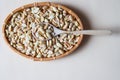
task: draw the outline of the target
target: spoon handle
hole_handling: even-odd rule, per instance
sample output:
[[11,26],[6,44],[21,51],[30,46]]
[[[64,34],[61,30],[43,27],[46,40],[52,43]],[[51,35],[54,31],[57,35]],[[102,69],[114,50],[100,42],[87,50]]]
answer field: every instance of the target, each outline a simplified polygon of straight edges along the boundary
[[79,34],[88,35],[108,35],[112,34],[111,30],[83,30],[79,31],[67,31],[67,33]]

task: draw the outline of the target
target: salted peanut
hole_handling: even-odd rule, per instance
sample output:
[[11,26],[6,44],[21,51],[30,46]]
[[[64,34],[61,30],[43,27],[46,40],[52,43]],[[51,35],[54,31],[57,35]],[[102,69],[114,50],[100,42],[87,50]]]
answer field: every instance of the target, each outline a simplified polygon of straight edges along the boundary
[[70,31],[73,26],[73,23],[70,23],[69,26]]
[[43,16],[40,17],[42,23],[43,21],[44,23],[44,19],[45,20]]
[[56,45],[53,45],[54,50],[52,51],[56,52],[61,48],[59,47],[55,44]]
[[64,24],[63,29],[67,29],[69,24],[69,23],[65,21],[65,26]]
[[33,43],[35,48],[39,45],[39,41],[37,41]]
[[[32,50],[31,53],[32,56],[34,57],[36,54],[34,50]],[[37,56],[36,55],[36,57],[37,57]]]
[[59,48],[62,48],[63,47],[61,43],[57,41],[56,44]]
[[16,26],[13,30],[13,32],[17,32],[18,28],[18,26]]
[[25,40],[28,44],[29,43],[31,39],[32,38],[28,35],[26,35]]
[[73,21],[73,19],[72,15],[69,15],[68,19],[69,21]]
[[46,32],[48,33],[52,33],[52,31],[47,29]]
[[27,14],[26,10],[23,10],[23,12],[22,16],[27,16]]
[[15,36],[14,38],[15,42],[18,38],[18,36]]
[[10,25],[8,28],[9,33],[10,32],[12,31],[12,27]]
[[43,6],[42,9],[46,11],[48,8],[48,6]]
[[20,50],[22,50],[24,48],[22,44],[17,44],[16,47]]
[[63,39],[68,35],[66,34],[61,34],[61,37],[59,38]]
[[[25,50],[21,50],[22,54],[23,53],[27,52]],[[13,47],[16,47],[14,44]]]
[[63,11],[63,15],[66,16],[67,14],[67,13],[64,9]]
[[71,44],[67,49],[69,50],[73,48],[73,46]]
[[52,40],[49,40],[49,46],[52,46]]
[[51,39],[52,37],[50,33],[46,33],[47,38]]
[[54,55],[52,50],[48,50],[47,55],[47,57],[55,56]]
[[14,38],[12,38],[11,41],[13,43],[15,43],[16,42]]
[[79,37],[76,37],[75,41],[73,41],[77,43],[79,39]]
[[41,52],[40,54],[39,52],[36,57],[39,58],[43,57],[42,56]]
[[65,52],[61,49],[59,49],[59,53],[62,54]]
[[64,45],[64,47],[68,50],[69,50],[73,47],[70,46],[72,46],[69,42],[65,42]]
[[40,11],[38,7],[33,7],[32,9],[31,7],[31,12],[34,14],[38,14]]
[[35,35],[36,36],[38,40],[44,40],[45,39],[40,33],[36,32]]
[[46,48],[46,45],[45,44],[41,44],[39,48],[41,52],[44,52]]
[[46,44],[47,48],[53,50],[52,46],[53,44],[52,45],[52,40],[47,40]]
[[22,27],[24,28],[28,26],[24,23],[22,23],[21,26]]
[[75,26],[78,26],[79,25],[77,21],[74,21]]
[[42,53],[47,54],[48,50],[47,48],[46,50]]
[[43,35],[45,33],[44,29],[41,27],[37,29],[39,30],[37,31],[40,31]]
[[35,22],[32,22],[30,25],[30,27],[35,28],[36,26]]
[[47,55],[48,59],[49,58],[53,55]]
[[[20,39],[25,39],[26,37],[26,35],[25,34],[21,34],[19,37],[17,36],[14,38]],[[24,40],[24,41],[25,41],[26,40]]]
[[56,55],[54,56],[59,56],[61,54],[58,52],[53,53]]
[[37,53],[40,53],[40,49],[39,48],[35,48]]
[[48,23],[49,22],[48,19],[45,19],[44,22]]
[[31,42],[29,42],[29,46],[32,47],[33,47],[33,43]]
[[55,14],[51,12],[49,15],[48,19],[52,20],[53,18],[54,20]]
[[47,57],[47,54],[45,53],[42,54],[43,57]]
[[46,39],[45,38],[41,36],[38,37],[40,41],[41,39],[42,41]]
[[48,50],[47,54],[50,55],[54,54],[53,53],[53,51],[49,50]]
[[71,30],[74,31],[76,30],[76,26],[74,24],[73,27],[72,26]]
[[8,36],[9,32],[8,30],[5,30],[6,35]]
[[58,9],[56,7],[50,6],[50,7],[54,12],[58,12]]
[[36,37],[41,37],[41,36],[37,31],[35,34]]
[[26,55],[30,55],[31,53],[30,52],[32,51],[31,47],[27,47],[28,49],[26,51]]

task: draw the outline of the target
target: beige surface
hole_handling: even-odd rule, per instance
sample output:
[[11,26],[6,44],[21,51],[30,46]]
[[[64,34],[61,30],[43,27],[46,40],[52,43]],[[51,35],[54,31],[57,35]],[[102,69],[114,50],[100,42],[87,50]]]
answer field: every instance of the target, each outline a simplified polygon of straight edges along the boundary
[[[81,17],[83,22],[87,29],[89,28],[96,29],[112,29],[114,32],[114,34],[110,36],[93,36],[85,38],[84,41],[80,47],[72,54],[64,58],[59,59],[54,61],[46,62],[34,62],[28,59],[26,59],[16,54],[12,54],[14,53],[6,44],[3,40],[3,37],[0,35],[0,80],[34,80],[32,79],[38,80],[42,79],[47,80],[75,80],[120,80],[119,74],[120,76],[120,4],[119,6],[120,2],[119,0],[51,0],[51,1],[60,3],[66,5],[74,10]],[[40,1],[38,0],[14,0],[10,1],[6,0],[4,0],[0,2],[0,8],[1,12],[0,17],[0,26],[3,26],[2,25],[5,18],[12,10],[25,4],[31,3],[35,1]],[[0,27],[1,28],[0,33],[1,34],[2,34],[2,28],[3,27]],[[46,0],[40,0],[43,1],[48,1]]]

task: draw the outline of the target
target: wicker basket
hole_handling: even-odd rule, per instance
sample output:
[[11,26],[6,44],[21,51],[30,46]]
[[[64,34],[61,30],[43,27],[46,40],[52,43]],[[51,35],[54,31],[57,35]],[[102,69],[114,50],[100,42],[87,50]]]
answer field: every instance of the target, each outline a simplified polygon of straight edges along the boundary
[[48,6],[52,6],[50,5],[57,7],[59,6],[65,10],[70,14],[75,17],[81,26],[80,26],[82,30],[83,28],[83,27],[82,23],[80,19],[72,10],[65,7],[65,6],[50,2],[36,2],[38,3],[34,3],[26,5],[25,5],[16,9],[9,14],[5,20],[3,26],[3,33],[2,31],[4,38],[4,39],[9,47],[14,51],[19,54],[27,58],[31,59],[35,61],[47,61],[56,59],[61,58],[73,52],[80,44],[83,38],[83,35],[80,35],[79,41],[77,43],[72,49],[66,52],[61,55],[51,58],[37,58],[30,56],[27,55],[22,53],[16,49],[14,48],[10,45],[8,40],[5,34],[5,27],[9,20],[13,14],[24,9],[25,8],[36,6],[46,6],[44,5]]

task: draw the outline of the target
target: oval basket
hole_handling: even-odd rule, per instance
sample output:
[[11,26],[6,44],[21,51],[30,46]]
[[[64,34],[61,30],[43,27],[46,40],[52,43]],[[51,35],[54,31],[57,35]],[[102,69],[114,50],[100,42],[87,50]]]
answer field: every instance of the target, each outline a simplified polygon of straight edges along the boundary
[[6,36],[5,31],[5,27],[6,25],[9,21],[13,14],[26,8],[32,7],[35,6],[39,6],[37,7],[42,6],[51,6],[60,7],[65,10],[70,14],[75,17],[78,22],[79,22],[80,26],[79,26],[83,31],[83,26],[81,21],[79,17],[70,9],[62,5],[50,2],[38,2],[36,3],[28,4],[18,8],[11,12],[7,17],[4,22],[2,30],[3,36],[5,41],[10,48],[17,53],[20,54],[20,55],[33,60],[36,61],[46,61],[53,60],[64,57],[65,56],[73,52],[80,44],[83,38],[83,35],[80,35],[79,41],[77,43],[72,49],[66,52],[61,55],[55,57],[49,58],[37,58],[30,56],[27,55],[22,53],[16,49],[11,46]]

